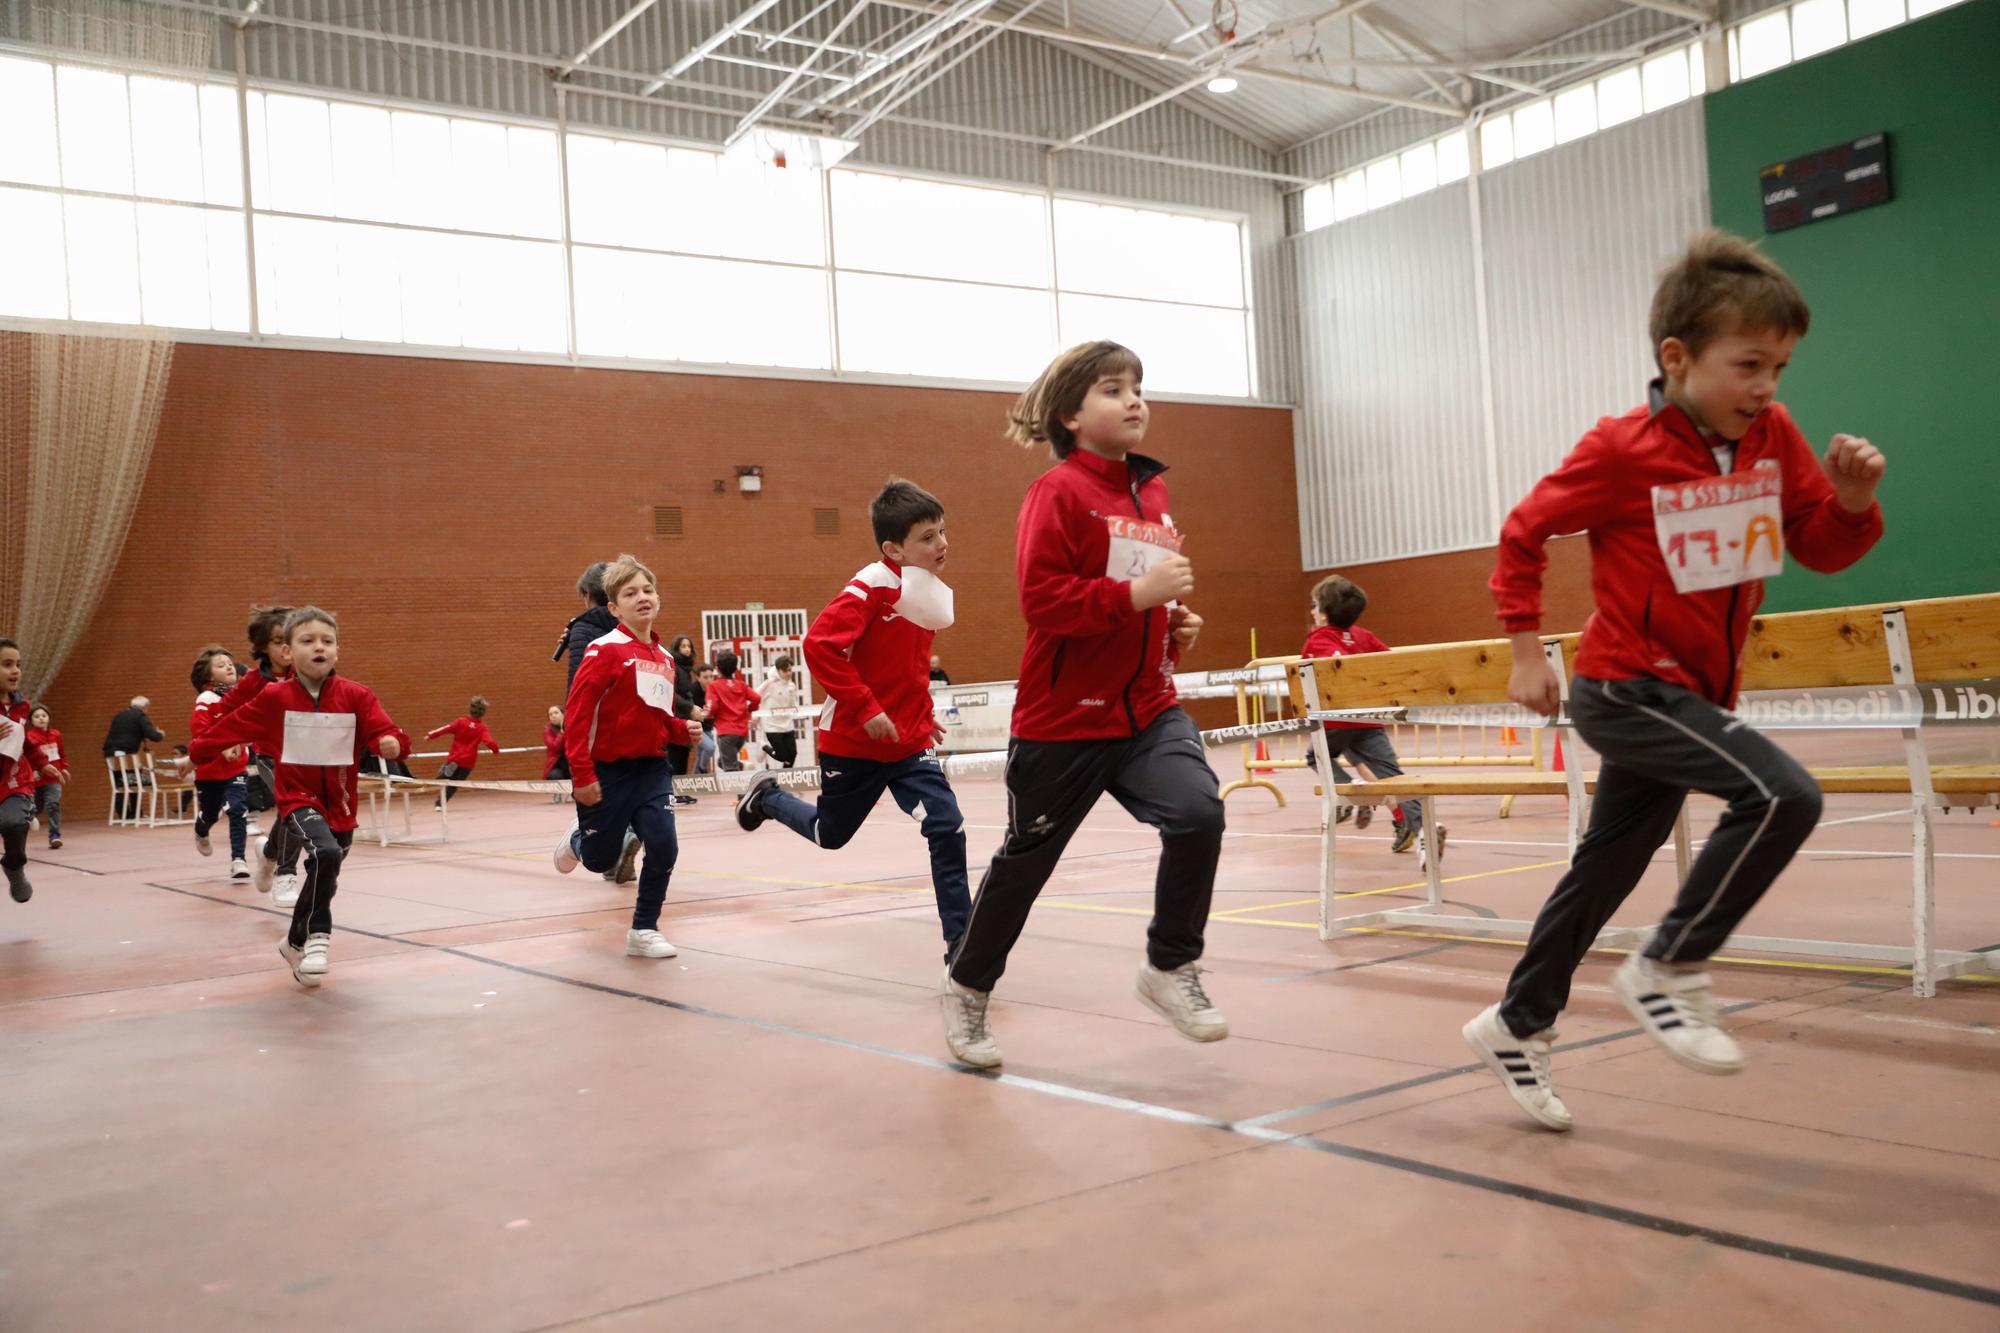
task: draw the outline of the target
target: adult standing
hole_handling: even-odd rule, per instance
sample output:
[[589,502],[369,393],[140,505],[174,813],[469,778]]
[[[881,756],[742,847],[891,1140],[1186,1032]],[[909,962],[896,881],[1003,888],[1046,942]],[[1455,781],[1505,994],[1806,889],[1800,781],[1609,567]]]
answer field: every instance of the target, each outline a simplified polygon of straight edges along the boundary
[[[151,701],[144,695],[133,697],[129,706],[113,716],[101,748],[103,756],[108,758],[120,753],[136,757],[145,753],[147,742],[164,742],[164,735],[151,720],[148,711]],[[119,798],[119,818],[128,819],[135,817],[139,803],[139,796],[136,792]],[[122,767],[114,770],[114,784],[121,792],[128,786],[128,776]],[[143,785],[151,780],[135,762],[136,783]]]

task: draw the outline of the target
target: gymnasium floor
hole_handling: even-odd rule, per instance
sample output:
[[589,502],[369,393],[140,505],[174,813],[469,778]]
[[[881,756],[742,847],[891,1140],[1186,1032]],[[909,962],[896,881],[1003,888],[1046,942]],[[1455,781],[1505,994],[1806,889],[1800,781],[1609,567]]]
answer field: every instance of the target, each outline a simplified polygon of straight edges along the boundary
[[[64,852],[34,854],[35,900],[0,915],[0,1329],[1234,1329],[1377,1328],[2000,1327],[2000,984],[1954,983],[1918,1002],[1900,977],[1811,966],[1720,966],[1716,981],[1752,1063],[1740,1078],[1686,1073],[1638,1035],[1604,985],[1617,957],[1592,956],[1562,1027],[1557,1080],[1579,1123],[1568,1137],[1538,1131],[1469,1059],[1458,1025],[1498,995],[1516,947],[1384,934],[1320,943],[1311,924],[1316,810],[1301,774],[1287,774],[1288,809],[1257,793],[1233,798],[1207,962],[1234,1036],[1210,1047],[1185,1042],[1132,998],[1155,854],[1152,836],[1103,802],[1031,922],[993,1009],[1006,1072],[977,1076],[947,1060],[934,999],[940,947],[919,836],[886,805],[848,850],[820,854],[776,826],[745,836],[715,796],[682,814],[682,859],[663,926],[681,956],[657,963],[622,956],[627,892],[547,865],[568,808],[517,794],[467,793],[454,806],[448,847],[357,848],[342,878],[331,977],[316,994],[297,988],[275,953],[279,916],[188,848],[189,831],[76,828]],[[1831,797],[1824,827],[1755,919],[1758,933],[1907,939],[1907,826],[1880,800]],[[1446,802],[1452,898],[1505,916],[1528,916],[1559,872],[1561,808],[1525,799],[1506,822],[1480,802]],[[2000,833],[1987,811],[1941,828],[1941,944],[1968,948],[2000,943]],[[1342,837],[1342,886],[1380,903],[1416,893],[1417,865],[1374,831]],[[975,867],[1000,834],[1002,789],[963,787]],[[1665,855],[1620,921],[1656,912],[1671,883]]]

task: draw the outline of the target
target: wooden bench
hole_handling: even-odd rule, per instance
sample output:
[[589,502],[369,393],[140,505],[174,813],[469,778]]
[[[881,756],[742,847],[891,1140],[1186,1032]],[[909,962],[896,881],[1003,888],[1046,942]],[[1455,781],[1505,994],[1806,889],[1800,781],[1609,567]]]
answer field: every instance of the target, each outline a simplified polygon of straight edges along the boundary
[[[1437,773],[1330,785],[1322,792],[1321,938],[1370,924],[1439,925],[1483,933],[1524,934],[1532,923],[1457,916],[1444,913],[1432,804],[1437,796],[1561,795],[1568,798],[1570,846],[1581,836],[1595,777],[1572,766],[1564,773]],[[2000,593],[1976,596],[1764,616],[1754,620],[1744,654],[1743,681],[1747,706],[1772,696],[1856,686],[1892,687],[2000,676]],[[1915,993],[1929,997],[1941,979],[1978,972],[2000,974],[2000,953],[1946,952],[1934,947],[1935,816],[1953,807],[2000,806],[2000,764],[1931,765],[1921,726],[1885,723],[1901,733],[1905,764],[1811,769],[1824,791],[1908,796],[1913,824],[1913,939],[1910,947],[1738,936],[1728,942],[1734,948],[1849,959],[1887,960],[1911,967]],[[1405,710],[1415,717],[1449,709],[1482,710],[1517,726],[1551,726],[1507,701],[1506,689],[1513,658],[1508,641],[1498,639],[1402,649],[1310,662],[1295,692],[1301,705],[1326,710]],[[1425,808],[1426,901],[1422,906],[1333,917],[1335,801],[1385,803],[1417,798]],[[1566,692],[1577,635],[1545,638],[1544,650]],[[1691,858],[1685,806],[1674,829],[1677,863],[1684,878]],[[1597,940],[1600,947],[1643,939],[1647,932],[1610,927]],[[1578,753],[1573,732],[1558,724],[1572,754]],[[1313,741],[1327,761],[1322,732]]]

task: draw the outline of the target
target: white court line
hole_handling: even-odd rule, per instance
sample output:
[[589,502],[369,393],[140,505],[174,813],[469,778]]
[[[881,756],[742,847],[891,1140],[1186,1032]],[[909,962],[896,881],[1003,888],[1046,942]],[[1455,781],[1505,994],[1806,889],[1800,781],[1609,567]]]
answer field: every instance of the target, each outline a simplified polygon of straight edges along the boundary
[[1940,1030],[1970,1033],[1978,1035],[2000,1037],[2000,1028],[1983,1025],[1953,1023],[1944,1021],[1864,1012],[1859,1016],[1868,1021],[1908,1025]]

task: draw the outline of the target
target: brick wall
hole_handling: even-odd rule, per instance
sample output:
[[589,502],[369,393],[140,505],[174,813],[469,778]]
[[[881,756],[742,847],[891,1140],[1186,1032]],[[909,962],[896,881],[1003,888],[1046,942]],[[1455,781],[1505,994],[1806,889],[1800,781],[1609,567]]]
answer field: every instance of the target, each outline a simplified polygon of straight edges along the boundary
[[[1320,578],[1338,572],[1366,590],[1370,601],[1362,623],[1392,646],[1500,637],[1503,632],[1495,616],[1493,599],[1487,585],[1495,566],[1496,547],[1313,571],[1302,576],[1301,615],[1310,603],[1310,591]],[[1548,547],[1549,564],[1544,579],[1544,629],[1554,634],[1579,630],[1592,610],[1588,542],[1580,536],[1555,539]]]
[[[906,475],[934,490],[947,505],[959,623],[938,637],[938,650],[956,681],[1013,678],[1023,637],[1013,580],[1014,521],[1022,493],[1048,462],[1002,440],[1005,394],[186,345],[179,347],[152,467],[115,577],[78,612],[92,623],[48,696],[76,767],[66,810],[72,820],[103,818],[106,791],[98,747],[110,716],[134,694],[147,694],[170,743],[186,741],[192,657],[211,640],[240,652],[252,600],[314,601],[341,616],[342,671],[377,689],[395,719],[414,734],[452,719],[476,691],[493,701],[489,723],[503,745],[539,743],[545,708],[561,699],[562,669],[548,658],[560,628],[580,606],[572,585],[585,564],[630,549],[649,562],[665,585],[660,631],[699,634],[701,609],[821,607],[873,553],[865,506],[889,475]],[[1190,669],[1240,665],[1254,626],[1288,647],[1301,619],[1291,413],[1275,408],[1157,403],[1148,448],[1170,463],[1175,520],[1187,531],[1208,630],[1187,663]],[[683,506],[685,536],[653,537],[653,506]],[[481,776],[538,776],[540,763],[487,759]],[[739,495],[734,467],[762,466],[763,494]],[[840,535],[814,537],[813,508],[838,507]]]

